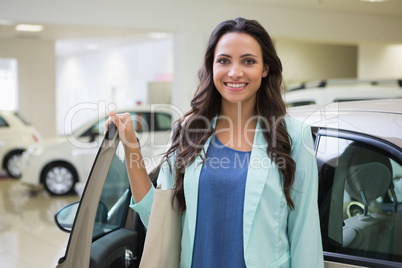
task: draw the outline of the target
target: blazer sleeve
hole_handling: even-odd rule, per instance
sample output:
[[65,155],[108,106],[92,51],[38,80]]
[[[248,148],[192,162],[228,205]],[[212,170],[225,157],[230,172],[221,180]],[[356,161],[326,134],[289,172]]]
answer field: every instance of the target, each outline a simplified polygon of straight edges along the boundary
[[[131,198],[130,208],[134,209],[139,215],[146,229],[148,226],[149,219],[153,202],[155,188],[153,184],[149,191],[139,203],[135,203],[133,198]],[[157,180],[157,185],[161,185],[161,189],[169,189],[173,187],[173,185],[175,174],[174,166],[175,160],[175,154],[169,158],[169,160],[172,170],[171,172],[169,165],[167,161],[162,162],[161,165]],[[171,143],[170,142],[166,148],[170,148]]]
[[297,121],[292,123],[289,131],[293,141],[292,156],[296,163],[296,167],[295,178],[291,193],[292,198],[296,208],[288,213],[288,234],[290,245],[291,263],[291,267],[304,267],[309,268],[320,267],[324,267],[323,254],[318,207],[318,172],[311,130],[309,126]]

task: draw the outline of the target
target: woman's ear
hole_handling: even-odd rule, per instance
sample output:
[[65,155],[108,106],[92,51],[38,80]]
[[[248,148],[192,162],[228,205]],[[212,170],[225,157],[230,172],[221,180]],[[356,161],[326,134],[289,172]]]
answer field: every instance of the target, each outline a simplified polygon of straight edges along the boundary
[[269,67],[266,63],[263,68],[262,78],[263,77],[264,78],[268,76],[269,71]]

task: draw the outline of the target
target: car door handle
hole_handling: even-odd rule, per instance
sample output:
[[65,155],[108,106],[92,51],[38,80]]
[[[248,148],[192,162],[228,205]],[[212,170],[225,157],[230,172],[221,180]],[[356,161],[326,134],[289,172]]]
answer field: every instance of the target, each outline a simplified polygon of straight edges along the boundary
[[134,267],[134,264],[137,259],[138,258],[134,256],[133,252],[129,249],[127,248],[125,251],[125,268],[129,268]]

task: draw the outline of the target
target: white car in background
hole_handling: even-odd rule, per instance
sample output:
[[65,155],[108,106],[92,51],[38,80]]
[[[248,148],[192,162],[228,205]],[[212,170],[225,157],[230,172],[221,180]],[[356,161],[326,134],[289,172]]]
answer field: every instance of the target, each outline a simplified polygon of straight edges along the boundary
[[316,104],[327,104],[333,102],[343,102],[348,101],[396,98],[402,98],[402,79],[378,80],[337,79],[328,80],[315,81],[288,86],[286,93],[284,95],[284,99],[288,107]]
[[0,156],[1,166],[8,174],[12,178],[19,178],[21,174],[19,167],[19,162],[23,151],[33,144],[40,141],[42,138],[40,133],[25,120],[23,118],[18,112],[12,111],[4,111],[0,110]]
[[[105,124],[108,117],[90,122],[76,130],[70,135],[46,140],[27,149],[24,153],[21,160],[21,172],[22,170],[21,182],[26,185],[35,186],[43,185],[46,190],[52,195],[62,195],[71,193],[75,190],[79,195],[82,190],[80,186],[85,184],[105,130]],[[117,111],[117,113],[129,112],[133,118],[147,169],[151,169],[156,165],[158,156],[164,152],[169,139],[172,122],[171,110],[166,108],[152,108],[148,106],[142,106],[131,109],[122,111]]]

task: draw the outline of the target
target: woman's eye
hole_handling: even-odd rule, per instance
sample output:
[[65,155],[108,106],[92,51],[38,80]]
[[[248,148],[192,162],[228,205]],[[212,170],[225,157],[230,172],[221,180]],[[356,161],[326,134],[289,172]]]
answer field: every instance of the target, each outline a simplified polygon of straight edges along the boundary
[[255,60],[251,59],[246,59],[245,62],[247,65],[251,65],[255,63]]
[[226,64],[229,63],[229,60],[224,58],[220,59],[218,59],[218,63],[222,64]]

